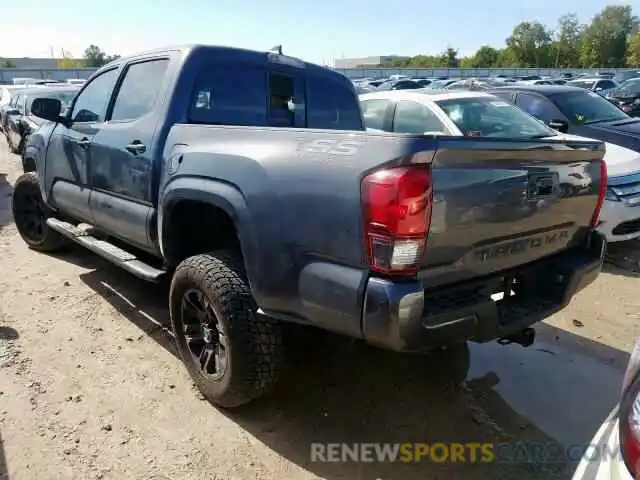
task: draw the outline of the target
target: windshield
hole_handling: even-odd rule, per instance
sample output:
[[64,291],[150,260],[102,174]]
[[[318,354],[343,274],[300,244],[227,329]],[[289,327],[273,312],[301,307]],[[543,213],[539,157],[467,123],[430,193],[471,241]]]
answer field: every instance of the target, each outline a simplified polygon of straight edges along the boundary
[[[52,98],[60,100],[61,104],[61,110],[68,108],[71,102],[76,94],[78,90],[58,90],[54,91],[40,92],[36,94],[32,94],[27,97],[27,105],[31,105],[32,102],[37,98]],[[29,107],[29,111],[28,116],[31,110]]]
[[551,95],[549,97],[563,114],[568,118],[571,123],[586,124],[590,124],[602,122],[624,120],[630,118],[629,116],[609,101],[596,93],[584,91],[575,91],[571,92],[564,92]]
[[500,138],[540,138],[556,136],[556,132],[552,130],[533,117],[529,115],[512,104],[495,97],[477,97],[442,100],[436,102],[461,131],[466,136],[476,136]]
[[622,84],[616,89],[616,93],[627,93],[636,95],[640,93],[640,78],[635,78],[626,81]]
[[574,80],[566,83],[566,85],[576,87],[588,89],[591,89],[595,83],[595,81],[589,80]]

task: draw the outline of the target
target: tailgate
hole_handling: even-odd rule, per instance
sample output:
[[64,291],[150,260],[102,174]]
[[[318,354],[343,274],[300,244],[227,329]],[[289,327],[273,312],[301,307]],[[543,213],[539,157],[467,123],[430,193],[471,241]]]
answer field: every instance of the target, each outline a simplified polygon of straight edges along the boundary
[[432,162],[434,197],[432,216],[427,245],[421,264],[421,277],[427,286],[435,286],[480,276],[528,263],[570,247],[584,244],[597,203],[604,149],[602,142],[559,140],[510,141],[468,137],[440,139]]

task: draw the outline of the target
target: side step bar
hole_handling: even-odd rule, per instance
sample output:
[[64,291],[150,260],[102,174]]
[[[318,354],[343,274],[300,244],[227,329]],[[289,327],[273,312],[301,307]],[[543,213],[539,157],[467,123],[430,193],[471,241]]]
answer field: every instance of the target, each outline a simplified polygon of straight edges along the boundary
[[92,236],[89,231],[84,231],[67,222],[54,218],[47,218],[47,225],[54,230],[84,247],[99,255],[132,274],[144,280],[152,282],[159,282],[166,272],[165,270],[157,269],[141,261],[134,255],[106,241],[100,240]]

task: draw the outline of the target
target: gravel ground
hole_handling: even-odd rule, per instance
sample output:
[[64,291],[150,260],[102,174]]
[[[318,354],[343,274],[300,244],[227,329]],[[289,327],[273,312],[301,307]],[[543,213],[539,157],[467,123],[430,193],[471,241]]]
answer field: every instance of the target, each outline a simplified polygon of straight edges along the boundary
[[[474,378],[457,392],[441,386],[429,362],[365,347],[345,339],[329,336],[301,353],[275,393],[266,400],[231,413],[214,408],[199,395],[175,353],[167,323],[166,291],[161,287],[145,284],[88,252],[76,250],[58,257],[31,252],[18,236],[10,215],[12,184],[20,173],[19,158],[8,153],[2,138],[0,148],[0,478],[33,479],[398,479],[568,478],[572,465],[485,465],[420,463],[416,464],[311,463],[311,442],[444,442],[557,441],[524,414],[513,409],[493,385]],[[640,270],[634,243],[611,250],[610,264],[597,282],[579,295],[569,308],[538,326],[541,341],[570,360],[589,358],[616,379],[622,371],[639,330],[640,281],[634,272]],[[572,406],[558,397],[544,415],[547,420],[563,422]],[[497,364],[506,363],[509,355],[520,355],[521,347],[492,347],[484,352]],[[609,391],[597,416],[602,420],[613,403],[616,392]],[[590,386],[596,398],[604,388],[594,379]],[[554,378],[555,371],[545,371],[538,389],[546,389],[544,377]],[[598,417],[587,426],[590,434],[596,430]],[[507,367],[514,373],[528,360]],[[525,380],[530,388],[536,377]]]

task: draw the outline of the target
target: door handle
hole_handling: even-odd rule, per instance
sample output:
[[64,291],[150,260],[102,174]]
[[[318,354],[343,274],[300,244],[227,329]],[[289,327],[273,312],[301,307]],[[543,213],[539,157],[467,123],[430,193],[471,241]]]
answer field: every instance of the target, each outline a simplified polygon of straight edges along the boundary
[[134,155],[143,154],[146,150],[146,146],[139,141],[133,141],[133,142],[126,146],[125,149]]
[[76,141],[76,142],[81,148],[85,148],[89,146],[90,142],[91,141],[87,138],[85,137],[81,139]]

